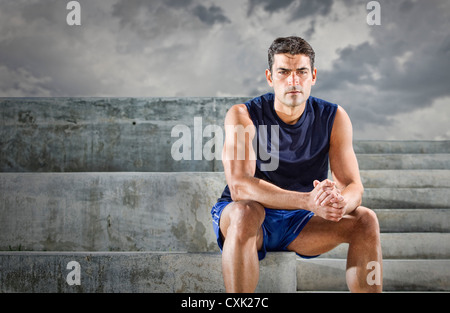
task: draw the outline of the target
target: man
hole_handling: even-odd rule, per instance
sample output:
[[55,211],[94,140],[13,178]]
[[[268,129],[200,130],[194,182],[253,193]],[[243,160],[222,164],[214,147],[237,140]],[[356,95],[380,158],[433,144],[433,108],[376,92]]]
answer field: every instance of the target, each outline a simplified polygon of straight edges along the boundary
[[[353,292],[381,292],[382,284],[369,284],[367,278],[370,271],[367,265],[374,260],[381,267],[382,260],[378,220],[374,212],[361,206],[363,190],[357,161],[352,144],[352,127],[350,119],[342,107],[310,96],[311,88],[316,82],[317,70],[314,66],[315,53],[311,46],[300,37],[277,38],[269,49],[269,67],[265,72],[267,81],[274,91],[244,103],[232,106],[225,116],[225,139],[223,151],[223,163],[227,184],[221,197],[212,209],[213,224],[219,246],[222,251],[222,267],[226,292],[254,292],[259,278],[259,260],[263,259],[267,251],[293,251],[305,258],[318,256],[343,243],[349,243],[346,277],[348,288]],[[267,153],[261,158],[261,142],[267,144]],[[276,160],[276,166],[268,166],[268,155]],[[328,179],[328,160],[333,177],[332,181]],[[244,135],[236,129],[246,129]]]

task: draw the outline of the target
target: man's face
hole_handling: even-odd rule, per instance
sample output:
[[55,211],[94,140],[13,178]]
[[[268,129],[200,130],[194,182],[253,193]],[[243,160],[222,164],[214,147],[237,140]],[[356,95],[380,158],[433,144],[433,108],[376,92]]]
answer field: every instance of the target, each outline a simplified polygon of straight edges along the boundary
[[310,58],[308,56],[301,54],[296,55],[286,54],[275,54],[272,69],[272,71],[266,70],[266,77],[270,86],[274,88],[275,97],[278,104],[282,104],[289,107],[296,107],[304,104],[310,95],[311,90],[311,86],[315,84],[316,78],[316,69],[311,70]]

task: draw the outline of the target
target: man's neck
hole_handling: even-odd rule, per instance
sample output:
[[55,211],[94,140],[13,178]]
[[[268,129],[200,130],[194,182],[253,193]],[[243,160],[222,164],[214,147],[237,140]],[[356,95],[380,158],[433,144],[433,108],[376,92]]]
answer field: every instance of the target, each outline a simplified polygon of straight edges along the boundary
[[304,111],[305,110],[306,102],[296,106],[288,106],[280,102],[275,98],[274,101],[274,107],[275,111],[278,116],[284,123],[292,125],[298,122]]

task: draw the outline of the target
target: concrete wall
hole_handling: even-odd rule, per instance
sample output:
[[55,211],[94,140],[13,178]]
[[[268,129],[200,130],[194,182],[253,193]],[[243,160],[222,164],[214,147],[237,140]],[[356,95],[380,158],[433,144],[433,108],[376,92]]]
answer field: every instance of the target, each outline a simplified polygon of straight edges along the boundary
[[0,189],[2,193],[0,200],[0,250],[73,251],[191,251],[197,252],[219,251],[213,231],[210,211],[225,186],[225,180],[222,173],[197,173],[0,173]]
[[[226,184],[223,172],[139,173],[111,173],[0,173],[0,250],[69,251],[168,251],[219,252],[213,231],[210,211]],[[434,171],[405,171],[401,174],[397,171],[366,171],[362,173],[366,188],[362,204],[377,211],[382,230],[388,233],[383,239],[386,256],[403,251],[401,256],[414,254],[419,246],[421,254],[430,257],[450,256],[450,236],[439,232],[449,232],[450,222],[448,207],[450,200],[450,183],[448,170]],[[401,231],[408,232],[437,232],[430,236],[421,234],[420,236],[402,235],[402,240],[390,233]],[[345,257],[345,251],[340,251],[339,257]],[[420,183],[426,184],[427,188],[421,188]]]
[[[0,252],[0,292],[37,292],[44,293],[53,292],[120,293],[136,292],[193,293],[201,292],[218,293],[225,292],[222,276],[221,263],[221,255],[217,253],[175,253],[135,252],[59,252],[55,253],[37,252]],[[295,292],[297,287],[296,268],[296,258],[294,253],[269,253],[261,263],[261,269],[259,282],[256,292]],[[74,284],[67,284],[74,277],[78,277],[79,281]],[[78,263],[75,267],[69,263],[74,261]]]
[[[245,102],[247,98],[0,98],[0,172],[67,172],[98,171],[206,171],[221,170],[221,162],[205,160],[194,160],[194,148],[198,147],[202,148],[207,142],[215,137],[214,133],[209,134],[203,133],[207,125],[217,125],[223,128],[223,118],[230,105]],[[170,134],[176,125],[186,125],[191,132],[191,160],[174,161],[171,154],[172,145],[185,135],[180,133]]]
[[[223,171],[220,152],[223,141],[223,120],[226,112],[233,104],[245,102],[247,98],[225,97],[223,98],[0,98],[0,172],[108,172],[121,171],[148,172],[207,171]],[[450,168],[450,159],[444,155],[440,157],[434,153],[450,153],[450,141],[431,142],[423,141],[416,142],[356,141],[354,145],[362,169],[441,169]],[[187,153],[182,160],[175,160],[172,149]],[[203,153],[203,148],[211,155],[217,147],[219,157],[211,158]]]

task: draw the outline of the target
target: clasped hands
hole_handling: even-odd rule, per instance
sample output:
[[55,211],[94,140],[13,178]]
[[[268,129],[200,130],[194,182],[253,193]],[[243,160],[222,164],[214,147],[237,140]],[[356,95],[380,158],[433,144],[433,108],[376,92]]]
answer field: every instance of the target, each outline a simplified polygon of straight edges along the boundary
[[310,194],[310,202],[311,210],[316,215],[328,220],[338,222],[345,214],[347,202],[345,198],[341,195],[341,191],[336,187],[336,183],[330,180],[326,179],[321,182],[317,180],[313,181],[314,188]]

